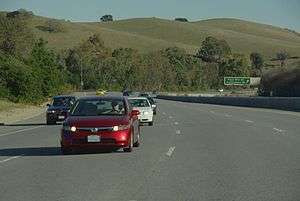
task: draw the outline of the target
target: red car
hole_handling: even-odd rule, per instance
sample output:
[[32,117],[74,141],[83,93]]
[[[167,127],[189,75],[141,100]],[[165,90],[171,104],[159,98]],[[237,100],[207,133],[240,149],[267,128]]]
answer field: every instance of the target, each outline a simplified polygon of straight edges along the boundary
[[139,142],[140,130],[138,118],[139,112],[138,110],[133,110],[126,97],[108,97],[85,97],[76,101],[63,125],[61,133],[61,147],[63,154],[67,154],[71,152],[73,148],[109,148],[116,149],[123,148],[124,152],[131,152],[134,147],[139,147]]

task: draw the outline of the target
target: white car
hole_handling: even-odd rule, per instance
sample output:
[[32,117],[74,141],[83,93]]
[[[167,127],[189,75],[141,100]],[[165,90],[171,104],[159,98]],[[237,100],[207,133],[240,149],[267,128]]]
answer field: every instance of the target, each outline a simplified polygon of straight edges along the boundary
[[128,99],[130,104],[131,104],[134,110],[138,110],[140,111],[140,115],[138,115],[138,116],[140,123],[148,123],[150,127],[151,126],[153,125],[153,109],[150,103],[146,97],[129,97]]

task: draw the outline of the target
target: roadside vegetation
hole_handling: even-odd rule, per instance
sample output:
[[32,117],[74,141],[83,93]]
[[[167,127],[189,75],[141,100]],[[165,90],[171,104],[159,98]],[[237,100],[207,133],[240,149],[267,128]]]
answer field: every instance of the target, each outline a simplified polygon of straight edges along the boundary
[[[196,52],[192,54],[182,47],[172,46],[156,50],[145,52],[130,47],[112,48],[107,45],[101,34],[90,33],[83,41],[72,47],[67,48],[62,51],[54,51],[45,39],[39,38],[29,26],[30,19],[34,17],[32,13],[22,10],[22,12],[8,13],[1,13],[0,18],[0,69],[0,98],[5,98],[15,102],[21,102],[38,103],[50,96],[74,89],[91,89],[104,88],[110,90],[122,90],[126,89],[135,90],[179,91],[202,91],[223,88],[223,76],[261,76],[265,61],[262,54],[255,52],[250,55],[234,52],[226,40],[211,36],[206,37],[199,46]],[[59,20],[48,20],[38,29],[49,34],[65,34],[66,30]],[[281,51],[276,56],[283,68],[289,56],[287,52]],[[112,16],[108,15],[102,17],[102,21],[113,21]]]
[[0,112],[5,111],[7,111],[11,109],[19,108],[23,108],[24,106],[23,104],[19,104],[9,101],[5,100],[1,100],[0,98]]

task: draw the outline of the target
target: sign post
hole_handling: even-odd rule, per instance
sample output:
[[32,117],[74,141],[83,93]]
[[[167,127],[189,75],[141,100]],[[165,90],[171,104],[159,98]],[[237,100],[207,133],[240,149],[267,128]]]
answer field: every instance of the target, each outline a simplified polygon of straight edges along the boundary
[[252,78],[248,77],[224,77],[224,85],[228,85],[226,86],[232,85],[236,85],[241,86],[250,85],[250,79]]

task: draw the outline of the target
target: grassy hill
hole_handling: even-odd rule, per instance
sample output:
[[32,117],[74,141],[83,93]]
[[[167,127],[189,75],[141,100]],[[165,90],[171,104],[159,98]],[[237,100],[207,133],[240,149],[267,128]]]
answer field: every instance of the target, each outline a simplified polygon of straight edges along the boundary
[[268,25],[234,19],[213,19],[186,23],[156,18],[141,18],[115,21],[113,22],[71,22],[63,20],[58,20],[63,28],[64,32],[52,33],[39,30],[37,27],[45,24],[49,19],[44,17],[34,16],[29,20],[29,25],[33,30],[37,37],[42,37],[49,41],[49,46],[59,51],[75,46],[95,33],[101,34],[106,46],[113,48],[124,47],[129,47],[137,49],[143,52],[147,52],[173,46],[177,46],[185,49],[190,53],[195,53],[206,36],[212,36],[224,39],[230,44],[234,52],[238,52],[248,54],[254,51],[260,52],[268,57],[274,57],[277,51],[286,50],[293,56],[300,56],[300,35],[289,30]]

